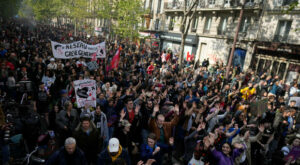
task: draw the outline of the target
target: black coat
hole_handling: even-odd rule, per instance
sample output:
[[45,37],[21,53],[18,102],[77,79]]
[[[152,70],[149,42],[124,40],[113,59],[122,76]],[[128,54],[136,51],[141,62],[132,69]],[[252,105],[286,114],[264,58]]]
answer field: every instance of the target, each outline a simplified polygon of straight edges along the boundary
[[[109,154],[109,152],[107,148],[104,151],[103,150],[99,156],[98,160],[97,165],[110,165],[112,164],[112,160]],[[125,160],[125,161],[127,165],[131,165],[131,163],[129,155],[126,149],[124,149],[123,147],[122,152],[118,158],[120,158],[124,160]]]
[[64,147],[62,147],[57,151],[47,160],[46,165],[87,165],[87,161],[86,160],[83,152],[77,147],[73,154],[71,155],[69,155],[66,151]]
[[96,128],[92,127],[92,129],[88,136],[81,128],[76,129],[76,130],[74,133],[74,138],[76,139],[78,147],[81,148],[85,155],[88,162],[92,162],[96,163],[97,159],[97,154],[99,154],[101,150],[102,144],[102,137],[101,139],[100,134]]

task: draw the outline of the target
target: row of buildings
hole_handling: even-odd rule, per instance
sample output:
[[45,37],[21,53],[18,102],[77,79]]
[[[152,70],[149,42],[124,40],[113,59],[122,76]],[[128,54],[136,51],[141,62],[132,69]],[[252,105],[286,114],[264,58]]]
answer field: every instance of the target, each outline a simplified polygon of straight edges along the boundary
[[[290,82],[294,79],[300,79],[299,73],[300,71],[300,0],[200,0],[197,2],[195,19],[191,20],[191,24],[184,49],[185,55],[188,52],[195,55],[195,63],[201,64],[203,60],[208,58],[211,64],[218,62],[222,62],[226,65],[228,61],[241,9],[243,8],[244,12],[239,30],[239,36],[237,40],[236,49],[234,53],[233,66],[240,66],[245,70],[251,68],[260,74],[264,73],[268,73],[273,76],[277,75],[281,78],[285,79],[286,82]],[[145,30],[140,32],[141,36],[148,38],[149,45],[159,46],[161,50],[172,50],[173,53],[179,53],[181,41],[180,22],[183,17],[184,3],[191,3],[195,0],[144,0],[144,7],[149,12],[144,16],[142,25]],[[297,5],[293,10],[286,12],[292,3]],[[98,24],[105,29],[105,22]],[[153,44],[154,42],[159,44]]]

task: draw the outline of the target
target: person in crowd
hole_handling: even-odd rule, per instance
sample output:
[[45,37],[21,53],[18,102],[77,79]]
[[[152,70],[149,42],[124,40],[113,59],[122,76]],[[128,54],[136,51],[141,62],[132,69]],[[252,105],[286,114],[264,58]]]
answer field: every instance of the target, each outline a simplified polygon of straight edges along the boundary
[[[98,164],[188,164],[240,164],[244,165],[255,164],[269,165],[284,164],[297,164],[298,155],[291,159],[297,147],[297,138],[293,143],[289,141],[300,131],[299,92],[299,79],[286,80],[280,75],[275,75],[249,69],[245,70],[242,65],[235,65],[229,68],[229,76],[225,79],[226,67],[221,60],[214,62],[209,59],[205,59],[193,65],[185,62],[179,66],[178,55],[173,49],[162,54],[158,47],[149,47],[147,41],[138,45],[121,37],[114,40],[108,40],[100,36],[86,37],[86,33],[79,31],[75,37],[72,31],[73,27],[66,24],[55,26],[37,21],[35,26],[27,26],[32,22],[22,18],[0,19],[0,67],[0,102],[3,107],[4,117],[14,109],[9,103],[14,101],[14,105],[21,103],[28,109],[28,115],[24,115],[21,106],[16,108],[20,114],[12,117],[22,125],[15,130],[21,133],[32,149],[36,146],[35,136],[53,129],[59,147],[65,148],[64,142],[66,138],[74,136],[78,139],[77,143],[85,152],[96,151],[86,156],[88,162],[95,162],[95,155],[100,154]],[[52,46],[49,40],[64,44],[80,41],[93,45],[106,41],[106,58],[97,60],[98,69],[90,70],[87,66],[90,59],[86,54],[63,59],[57,58],[52,55]],[[85,81],[89,79],[96,81],[94,89],[90,88],[91,93],[81,95],[93,99],[87,101],[77,95],[74,81],[79,80]],[[98,132],[99,142],[104,141],[103,146],[91,145],[90,141],[81,140],[92,138],[95,132]],[[122,47],[117,67],[112,69],[110,65],[113,58],[119,47]],[[47,114],[50,109],[48,124],[42,131],[38,125],[27,127],[31,123],[42,123]],[[72,162],[72,156],[62,149],[59,155],[63,155],[62,159]],[[31,91],[26,91],[19,81],[31,81],[28,86]],[[84,121],[79,124],[80,118],[88,114],[92,116],[90,121]],[[55,50],[62,52],[61,45],[56,45]],[[34,130],[34,136],[28,136],[29,130]],[[106,146],[109,140],[112,139],[111,145]],[[0,134],[1,140],[5,134]],[[10,160],[15,160],[12,154]],[[120,140],[113,140],[116,136]],[[292,68],[287,68],[288,73]],[[168,159],[163,158],[168,155]]]
[[123,148],[122,147],[120,144],[118,139],[116,138],[111,138],[109,141],[108,147],[103,150],[100,154],[98,158],[98,160],[97,164],[100,165],[109,165],[115,162],[118,158],[123,159],[126,163],[126,165],[132,164],[131,163],[130,158],[127,150]]
[[81,118],[81,121],[73,134],[73,135],[77,142],[78,147],[81,148],[85,155],[87,160],[88,164],[96,164],[97,160],[97,152],[98,154],[101,150],[103,141],[98,130],[92,121],[90,115],[86,115]]
[[77,146],[76,141],[73,137],[70,137],[65,140],[64,147],[62,147],[52,155],[51,155],[49,159],[47,160],[46,165],[88,165],[84,154],[82,150]]
[[79,122],[79,117],[77,111],[73,109],[73,106],[71,102],[69,101],[65,103],[65,109],[60,111],[57,115],[56,119],[56,123],[58,128],[59,140],[60,142],[64,141],[67,137],[70,137],[77,126]]
[[161,164],[161,162],[162,156],[160,152],[160,148],[156,143],[156,135],[154,133],[150,133],[148,136],[147,143],[142,144],[141,147],[141,151],[140,156],[142,161],[146,162],[150,159],[154,159],[155,161],[154,165],[155,164]]
[[105,114],[105,113],[102,112],[103,106],[102,109],[100,105],[97,105],[96,108],[96,110],[91,112],[91,119],[94,123],[100,134],[100,136],[102,139],[105,145],[106,144],[107,144],[109,137],[108,126],[107,122],[107,118]]

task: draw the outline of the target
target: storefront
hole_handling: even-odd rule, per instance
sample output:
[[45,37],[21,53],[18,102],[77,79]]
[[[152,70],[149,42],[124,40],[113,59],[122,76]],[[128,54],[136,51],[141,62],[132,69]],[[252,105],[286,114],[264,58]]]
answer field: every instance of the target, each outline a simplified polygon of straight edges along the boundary
[[[179,54],[180,52],[181,38],[181,34],[177,33],[165,33],[161,35],[162,49],[163,50],[173,50],[171,51],[175,54]],[[188,51],[191,54],[196,54],[197,50],[198,41],[198,37],[195,35],[188,35],[186,38],[185,42],[184,53],[186,55]]]
[[294,79],[298,79],[299,82],[300,80],[300,47],[296,45],[283,44],[277,43],[270,43],[262,42],[256,44],[254,52],[254,55],[252,59],[251,66],[249,66],[259,74],[268,73],[273,76],[278,75],[280,79],[284,79],[287,84],[288,84],[294,80]]
[[145,44],[149,47],[152,48],[157,49],[159,50],[161,46],[160,37],[160,33],[158,32],[139,32],[140,38],[140,44]]

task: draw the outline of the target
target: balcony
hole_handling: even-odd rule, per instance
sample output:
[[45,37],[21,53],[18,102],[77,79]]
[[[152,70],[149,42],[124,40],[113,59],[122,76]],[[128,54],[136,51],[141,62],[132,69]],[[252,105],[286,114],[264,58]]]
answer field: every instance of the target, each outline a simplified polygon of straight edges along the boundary
[[[240,8],[242,7],[242,4],[244,0],[199,0],[199,2],[197,8],[199,10],[230,10]],[[175,1],[173,2],[167,2],[164,4],[164,8],[166,12],[182,11],[184,7],[183,4],[183,2],[179,1],[180,2]],[[262,6],[262,0],[246,0],[245,7],[247,9],[254,9],[261,8]]]

